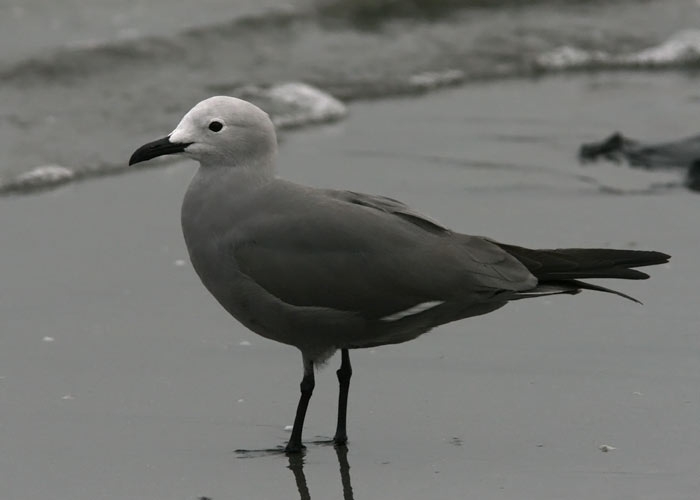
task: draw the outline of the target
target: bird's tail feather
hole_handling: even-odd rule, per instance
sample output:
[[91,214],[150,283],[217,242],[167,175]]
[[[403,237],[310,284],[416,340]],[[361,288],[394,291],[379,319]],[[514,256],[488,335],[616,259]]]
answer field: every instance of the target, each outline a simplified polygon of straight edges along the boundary
[[498,243],[500,247],[515,257],[533,273],[540,281],[553,281],[565,279],[607,278],[630,279],[647,279],[649,275],[633,268],[662,264],[668,262],[670,256],[661,252],[651,251],[604,249],[581,249],[577,248],[557,249],[531,249]]
[[585,289],[614,294],[639,303],[637,299],[615,290],[581,281],[581,279],[602,278],[625,279],[647,279],[649,275],[634,268],[662,264],[668,262],[670,256],[661,252],[651,251],[604,249],[531,249],[499,243],[499,246],[519,260],[538,280],[538,286],[532,290],[519,293],[514,298],[518,299],[541,295],[564,294],[574,294],[581,290]]

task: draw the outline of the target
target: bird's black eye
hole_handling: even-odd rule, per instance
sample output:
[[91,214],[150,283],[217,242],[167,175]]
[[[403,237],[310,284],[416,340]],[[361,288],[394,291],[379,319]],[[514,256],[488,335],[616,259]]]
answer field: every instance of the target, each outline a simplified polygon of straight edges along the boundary
[[209,130],[213,131],[214,132],[218,132],[222,130],[223,126],[222,122],[217,121],[213,121],[208,125]]

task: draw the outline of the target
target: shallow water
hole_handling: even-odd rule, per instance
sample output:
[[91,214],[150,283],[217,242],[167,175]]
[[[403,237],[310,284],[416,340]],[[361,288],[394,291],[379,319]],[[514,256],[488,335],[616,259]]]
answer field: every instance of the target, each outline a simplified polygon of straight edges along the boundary
[[[400,7],[377,12],[366,7],[377,2],[333,0],[278,2],[237,0],[233,4],[216,0],[170,6],[171,2],[100,0],[84,5],[78,0],[61,0],[53,3],[32,1],[4,7],[5,16],[0,16],[0,42],[8,49],[0,56],[0,193],[125,170],[125,159],[145,137],[157,133],[159,138],[196,102],[213,94],[233,94],[259,99],[264,87],[296,80],[314,85],[344,100],[418,94],[441,87],[487,79],[495,80],[564,71],[591,73],[603,70],[662,69],[692,75],[700,60],[700,5],[693,0],[583,2],[562,0],[524,2],[511,0],[496,3],[470,0],[445,0],[443,4],[457,7],[441,11],[429,20],[411,15],[409,6],[432,2],[385,2]],[[289,105],[279,99],[260,99],[273,116],[290,115]],[[317,121],[303,110],[292,110],[291,114],[284,122],[295,127]],[[343,114],[325,117],[328,121],[342,119]],[[22,177],[31,171],[30,183]],[[372,22],[357,23],[369,16]]]
[[[638,137],[685,134],[697,124],[696,81],[675,74],[618,74],[512,81],[469,86],[423,97],[354,104],[346,122],[288,134],[280,152],[281,174],[302,182],[384,194],[401,199],[456,229],[529,246],[594,246],[659,249],[674,255],[670,265],[652,269],[650,281],[614,283],[617,288],[644,301],[643,308],[613,296],[592,293],[515,303],[490,315],[442,327],[409,344],[354,352],[349,417],[349,450],[346,458],[327,445],[310,445],[301,465],[281,455],[241,456],[235,449],[271,448],[287,440],[302,371],[298,351],[254,336],[234,321],[206,293],[189,266],[179,227],[179,202],[195,167],[190,163],[63,187],[44,194],[0,199],[3,246],[0,263],[4,286],[0,290],[0,490],[4,498],[139,499],[285,499],[309,496],[314,499],[415,499],[436,498],[617,500],[621,498],[688,500],[700,489],[696,466],[700,458],[697,282],[697,196],[682,189],[675,173],[641,172],[609,165],[579,166],[575,157],[578,144],[619,127]],[[335,359],[318,375],[305,432],[307,441],[333,433],[336,397]],[[601,444],[617,448],[603,454]]]

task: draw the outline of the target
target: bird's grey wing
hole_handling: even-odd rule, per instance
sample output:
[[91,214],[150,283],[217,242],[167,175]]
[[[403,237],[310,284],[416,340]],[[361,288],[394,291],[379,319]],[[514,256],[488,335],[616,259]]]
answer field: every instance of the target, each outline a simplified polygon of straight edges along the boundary
[[327,195],[349,203],[368,207],[388,213],[404,219],[417,225],[428,231],[440,233],[451,231],[447,228],[434,219],[413,209],[399,200],[383,196],[372,195],[350,191],[325,190]]
[[499,292],[524,290],[533,287],[537,280],[517,260],[488,240],[454,233],[416,222],[420,217],[409,216],[409,220],[395,212],[347,201],[315,192],[302,201],[283,203],[278,211],[273,203],[256,205],[265,208],[240,229],[234,251],[236,262],[240,270],[273,295],[291,305],[322,307],[357,312],[368,318],[380,318],[426,302],[455,300],[479,302],[488,300]]

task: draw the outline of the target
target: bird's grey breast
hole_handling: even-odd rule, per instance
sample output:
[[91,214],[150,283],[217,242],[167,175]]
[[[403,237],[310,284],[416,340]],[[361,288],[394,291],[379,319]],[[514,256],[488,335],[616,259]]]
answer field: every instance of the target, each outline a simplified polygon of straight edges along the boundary
[[253,209],[253,193],[239,189],[215,178],[207,178],[197,174],[193,180],[184,197],[181,213],[182,230],[192,265],[207,288],[216,295],[220,293],[219,288],[228,284],[235,276],[237,269],[234,252],[237,241],[243,238],[242,230]]
[[243,324],[260,335],[282,342],[294,345],[299,344],[291,334],[290,324],[294,324],[294,314],[288,305],[268,291],[252,277],[248,276],[244,267],[237,259],[237,251],[241,248],[253,249],[253,259],[259,264],[260,257],[255,250],[260,239],[267,243],[276,238],[275,221],[288,212],[290,203],[299,205],[295,189],[289,189],[285,183],[272,181],[267,184],[243,190],[232,187],[226,188],[219,185],[207,189],[195,179],[184,199],[182,209],[182,226],[191,262],[204,285],[223,307]]

